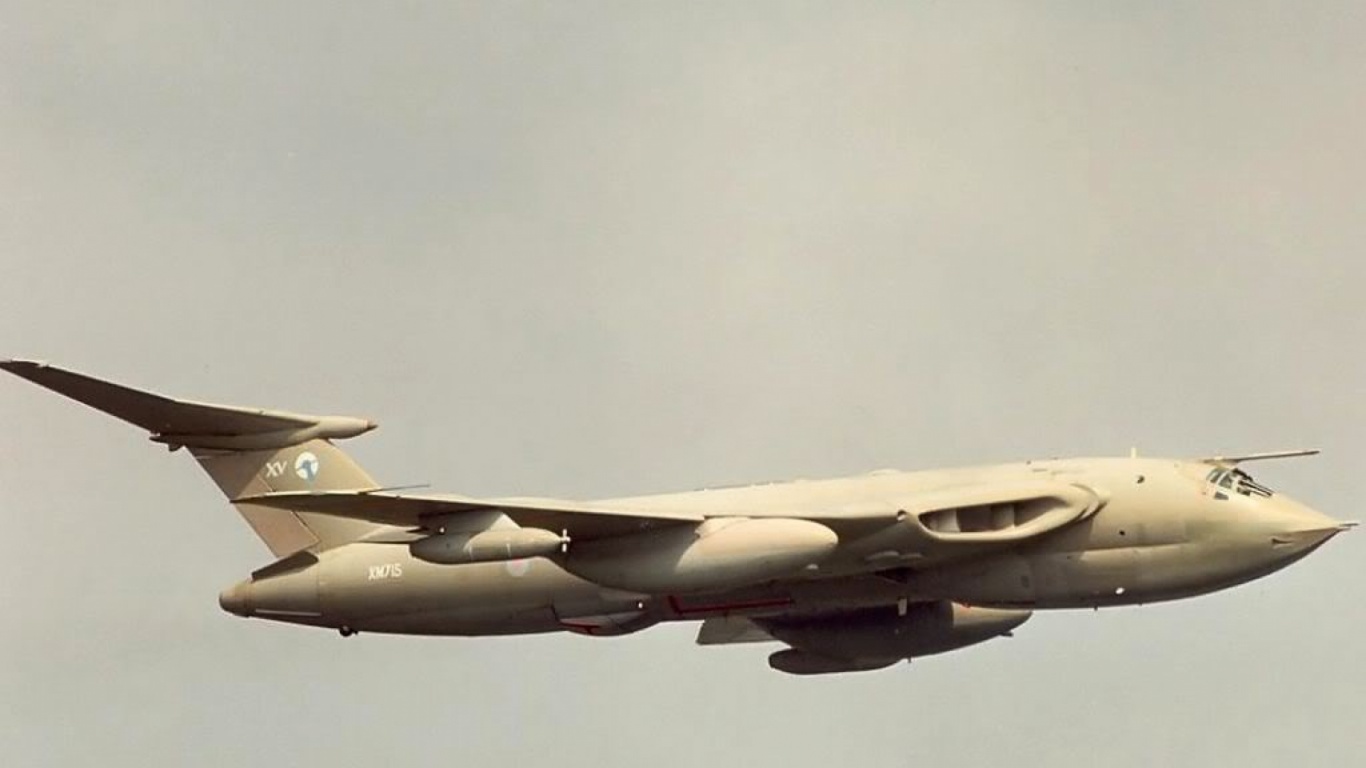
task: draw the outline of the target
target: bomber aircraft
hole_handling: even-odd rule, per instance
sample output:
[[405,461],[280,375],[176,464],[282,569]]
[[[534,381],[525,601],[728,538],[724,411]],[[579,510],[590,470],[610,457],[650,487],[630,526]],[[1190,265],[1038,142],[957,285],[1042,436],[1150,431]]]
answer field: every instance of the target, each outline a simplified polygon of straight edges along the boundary
[[596,501],[416,494],[379,486],[334,443],[375,429],[370,420],[227,406],[166,398],[34,361],[7,360],[0,368],[147,430],[153,442],[188,450],[277,559],[219,595],[220,607],[234,615],[333,629],[348,637],[359,632],[476,636],[566,631],[595,636],[623,635],[666,621],[700,621],[699,645],[780,641],[768,662],[773,669],[800,675],[870,670],[1006,636],[1038,610],[1143,604],[1204,594],[1256,579],[1295,562],[1353,524],[1337,522],[1253,480],[1242,463],[1315,453],[1292,451],[1188,460],[1133,457],[1055,460],[918,472],[882,471],[854,477],[768,484]]

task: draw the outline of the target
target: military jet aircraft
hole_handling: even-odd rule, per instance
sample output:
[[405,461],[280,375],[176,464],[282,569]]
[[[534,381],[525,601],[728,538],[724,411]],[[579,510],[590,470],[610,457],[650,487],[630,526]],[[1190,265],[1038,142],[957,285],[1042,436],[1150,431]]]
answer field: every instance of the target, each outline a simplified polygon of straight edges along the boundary
[[1224,589],[1271,573],[1305,556],[1347,527],[1255,481],[1241,466],[1248,461],[1312,454],[1312,450],[1184,460],[1135,457],[1057,460],[920,472],[881,471],[866,475],[586,502],[539,498],[485,498],[404,493],[378,485],[334,443],[375,429],[371,420],[226,406],[172,399],[32,361],[8,360],[0,368],[140,427],[173,451],[185,447],[277,558],[219,595],[221,608],[239,616],[356,632],[475,636],[566,631],[595,636],[626,635],[665,621],[702,621],[697,643],[779,642],[786,646],[768,657],[771,668],[797,675],[871,670],[1008,635],[1037,609],[1090,608],[1171,600]]

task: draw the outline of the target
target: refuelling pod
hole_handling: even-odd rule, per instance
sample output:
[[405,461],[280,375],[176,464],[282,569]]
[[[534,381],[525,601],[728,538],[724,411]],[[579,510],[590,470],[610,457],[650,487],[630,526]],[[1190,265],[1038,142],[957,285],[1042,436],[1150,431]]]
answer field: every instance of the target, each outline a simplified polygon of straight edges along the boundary
[[883,659],[839,659],[789,648],[771,654],[768,659],[769,666],[776,670],[795,675],[814,675],[876,670],[885,668],[903,660],[899,658]]
[[511,527],[474,532],[451,531],[426,537],[410,544],[409,550],[413,557],[432,563],[448,565],[515,560],[552,554],[560,551],[569,541],[563,536],[541,528],[521,528]]
[[762,621],[762,625],[771,635],[798,650],[815,656],[858,663],[869,663],[936,654],[968,646],[1007,634],[1031,616],[1031,611],[978,608],[943,601],[909,605],[903,616],[894,605],[811,619]]
[[838,545],[838,537],[829,527],[807,520],[780,518],[715,518],[698,525],[682,525],[645,533],[574,543],[564,564],[567,571],[599,585],[648,594],[676,594],[747,586],[795,574],[820,564]]

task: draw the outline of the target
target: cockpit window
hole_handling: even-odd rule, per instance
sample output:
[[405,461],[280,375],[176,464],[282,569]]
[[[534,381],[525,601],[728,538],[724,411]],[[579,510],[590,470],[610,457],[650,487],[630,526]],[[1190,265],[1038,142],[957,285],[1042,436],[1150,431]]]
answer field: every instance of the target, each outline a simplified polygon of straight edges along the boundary
[[1222,488],[1247,496],[1256,496],[1269,498],[1274,494],[1270,489],[1256,482],[1245,472],[1237,468],[1227,469],[1218,468],[1212,471],[1208,477],[1209,482]]

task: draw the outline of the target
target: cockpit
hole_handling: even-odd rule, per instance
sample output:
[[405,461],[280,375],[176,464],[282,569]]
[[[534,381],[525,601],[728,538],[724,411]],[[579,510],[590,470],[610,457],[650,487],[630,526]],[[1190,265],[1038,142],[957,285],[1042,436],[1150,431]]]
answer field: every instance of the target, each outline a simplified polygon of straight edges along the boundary
[[[1222,490],[1251,497],[1255,496],[1270,498],[1273,494],[1272,490],[1256,482],[1245,472],[1235,467],[1231,468],[1220,467],[1211,471],[1207,478],[1208,482]],[[1216,498],[1227,498],[1226,494],[1216,492]]]

